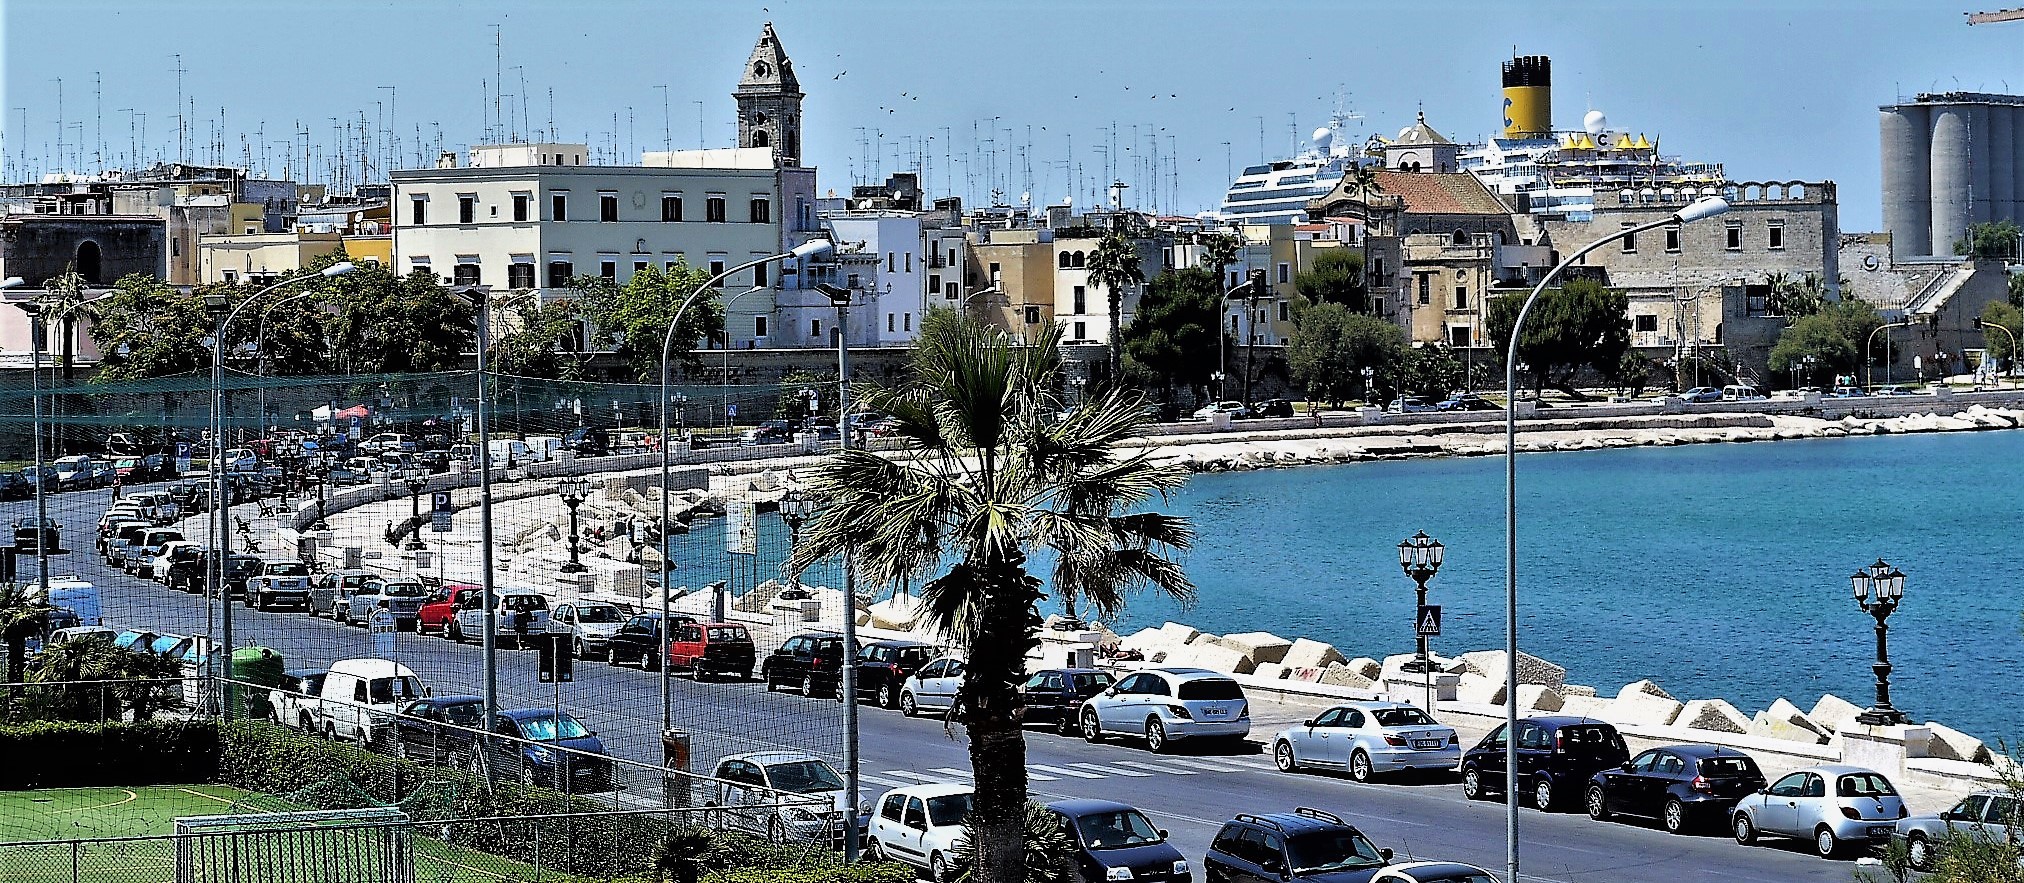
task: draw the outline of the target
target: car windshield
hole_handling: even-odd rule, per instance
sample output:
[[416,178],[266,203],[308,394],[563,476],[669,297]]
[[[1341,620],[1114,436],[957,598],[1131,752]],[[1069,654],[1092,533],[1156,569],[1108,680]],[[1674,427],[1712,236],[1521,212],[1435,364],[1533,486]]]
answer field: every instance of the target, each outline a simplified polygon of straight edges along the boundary
[[377,678],[370,681],[368,685],[368,695],[371,702],[376,703],[404,702],[422,697],[422,691],[418,680],[410,675],[399,677]]
[[1749,758],[1742,757],[1713,757],[1701,759],[1698,763],[1698,770],[1701,775],[1707,777],[1740,777],[1754,775],[1758,772]]
[[623,621],[623,614],[618,608],[610,606],[582,606],[577,609],[577,621],[581,623],[617,623]]
[[743,627],[715,627],[708,629],[708,640],[717,642],[728,641],[749,641],[749,635]]
[[1419,709],[1411,707],[1402,708],[1384,708],[1373,711],[1372,715],[1378,725],[1388,727],[1433,726],[1437,723]]
[[482,716],[483,706],[481,702],[464,702],[445,705],[441,708],[443,718],[450,723],[461,726],[474,727],[479,726]]
[[500,598],[499,603],[503,609],[514,611],[532,611],[545,610],[547,605],[544,597],[539,595],[508,595]]
[[1221,700],[1242,700],[1244,697],[1241,689],[1235,681],[1223,678],[1206,678],[1180,683],[1177,693],[1177,698],[1184,701]]
[[1307,832],[1290,836],[1287,840],[1287,850],[1294,873],[1356,869],[1379,867],[1387,863],[1374,846],[1354,829],[1334,829]]
[[1084,673],[1073,675],[1074,688],[1079,692],[1094,692],[1108,687],[1115,681],[1108,673]]
[[931,826],[940,827],[962,825],[972,807],[972,796],[969,792],[928,798],[926,804]]
[[1897,794],[1891,783],[1881,774],[1871,773],[1860,773],[1840,776],[1837,780],[1837,795],[1843,797],[1875,797],[1892,796]]
[[768,780],[774,788],[795,793],[808,793],[843,790],[844,784],[836,773],[826,762],[811,759],[770,765],[766,767]]
[[588,730],[572,716],[566,714],[561,717],[561,723],[559,728],[553,715],[521,720],[520,727],[525,738],[537,741],[582,738],[588,735]]
[[1163,839],[1157,829],[1138,810],[1127,809],[1115,811],[1099,812],[1077,818],[1076,824],[1084,843],[1092,850],[1112,849],[1136,846],[1159,842]]

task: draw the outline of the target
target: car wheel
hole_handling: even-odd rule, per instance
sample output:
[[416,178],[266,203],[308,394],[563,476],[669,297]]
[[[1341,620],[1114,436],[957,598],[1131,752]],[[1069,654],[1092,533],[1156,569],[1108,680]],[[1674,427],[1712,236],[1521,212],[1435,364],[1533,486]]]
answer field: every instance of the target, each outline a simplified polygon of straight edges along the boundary
[[1908,838],[1907,853],[1907,858],[1910,865],[1913,869],[1923,872],[1931,871],[1935,858],[1933,846],[1923,835],[1913,834]]
[[354,743],[357,748],[362,751],[369,751],[372,747],[372,737],[368,729],[364,727],[359,727],[354,732]]
[[1059,713],[1056,723],[1056,731],[1058,735],[1065,737],[1071,737],[1077,734],[1077,724],[1072,713],[1064,710]]
[[890,708],[896,707],[899,699],[896,688],[890,683],[885,683],[878,689],[877,702],[881,707]]
[[1610,818],[1606,803],[1606,794],[1601,785],[1591,785],[1586,792],[1586,807],[1589,818],[1600,821]]
[[1552,812],[1556,807],[1556,800],[1557,796],[1551,778],[1542,774],[1536,780],[1533,793],[1535,807],[1542,812]]
[[541,781],[537,768],[531,763],[523,763],[519,778],[522,785],[529,788],[537,787]]
[[1104,735],[1098,717],[1093,709],[1085,709],[1081,716],[1081,732],[1087,742],[1096,743],[1103,741]]
[[902,693],[899,699],[899,708],[903,716],[910,717],[916,716],[919,712],[917,701],[911,691]]
[[461,644],[465,642],[465,637],[460,626],[457,621],[451,620],[446,627],[446,635],[452,642]]
[[935,883],[946,883],[950,878],[946,860],[940,852],[931,853],[929,864],[929,879]]
[[815,685],[815,680],[812,674],[803,676],[799,689],[800,693],[807,698],[816,698],[818,695]]
[[1689,827],[1688,823],[1687,810],[1683,802],[1674,797],[1667,800],[1662,808],[1661,821],[1665,830],[1673,834],[1681,834],[1686,833]]
[[1145,725],[1144,736],[1147,749],[1154,753],[1163,753],[1168,746],[1169,739],[1162,723],[1157,717],[1149,717]]
[[1834,858],[1842,851],[1842,844],[1831,829],[1826,826],[1822,826],[1816,830],[1814,838],[1814,847],[1817,855],[1823,858]]
[[1748,845],[1755,843],[1757,839],[1757,831],[1749,816],[1742,812],[1737,812],[1732,819],[1732,826],[1734,837],[1739,844]]
[[1299,765],[1293,749],[1290,743],[1282,740],[1276,743],[1274,750],[1274,764],[1282,772],[1293,772],[1299,769]]
[[1373,769],[1369,756],[1363,750],[1359,749],[1353,753],[1349,768],[1349,773],[1352,780],[1361,783],[1368,783],[1373,775]]
[[584,642],[579,638],[573,641],[572,652],[577,659],[586,659],[588,656]]
[[787,842],[787,837],[783,821],[778,816],[774,816],[768,820],[767,829],[767,837],[770,842],[776,844],[783,844]]
[[879,841],[874,838],[867,838],[862,845],[862,859],[868,863],[876,863],[885,861],[886,859]]
[[299,715],[297,729],[301,732],[312,734],[316,733],[316,728],[313,719],[309,713],[305,711]]
[[1474,800],[1485,799],[1486,793],[1481,778],[1481,772],[1474,766],[1464,766],[1462,787],[1464,795],[1467,799]]
[[326,723],[324,733],[326,740],[336,742],[338,738],[334,723]]

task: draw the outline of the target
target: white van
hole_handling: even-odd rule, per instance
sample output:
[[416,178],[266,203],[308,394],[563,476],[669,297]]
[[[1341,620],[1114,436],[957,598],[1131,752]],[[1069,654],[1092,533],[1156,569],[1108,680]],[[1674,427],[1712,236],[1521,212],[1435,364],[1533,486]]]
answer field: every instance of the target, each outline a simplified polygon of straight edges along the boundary
[[1729,385],[1722,388],[1722,400],[1727,401],[1760,401],[1769,398],[1752,385]]
[[535,451],[525,442],[517,439],[501,440],[490,440],[490,467],[495,468],[520,468],[536,461]]
[[558,453],[562,448],[563,441],[561,437],[547,436],[530,436],[525,439],[525,443],[529,448],[533,457],[536,461],[545,462],[555,460]]
[[325,737],[334,740],[345,737],[362,747],[368,747],[388,736],[395,715],[408,703],[429,695],[420,678],[409,668],[391,660],[372,658],[339,660],[332,664],[325,678],[318,702],[319,715],[323,722]]

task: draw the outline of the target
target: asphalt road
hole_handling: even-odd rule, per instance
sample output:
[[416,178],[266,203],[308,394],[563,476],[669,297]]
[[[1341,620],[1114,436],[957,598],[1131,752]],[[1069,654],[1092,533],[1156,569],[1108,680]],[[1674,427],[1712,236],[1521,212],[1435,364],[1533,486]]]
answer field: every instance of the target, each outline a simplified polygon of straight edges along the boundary
[[[1147,811],[1191,859],[1199,860],[1222,821],[1239,812],[1270,812],[1308,805],[1336,812],[1400,855],[1472,862],[1501,873],[1504,863],[1504,806],[1465,800],[1451,777],[1359,785],[1331,775],[1278,773],[1257,745],[1272,734],[1268,720],[1257,726],[1246,754],[1198,754],[1181,745],[1177,754],[1154,755],[1133,744],[1113,741],[1095,745],[1037,730],[1028,731],[1027,765],[1035,798],[1096,797],[1125,800]],[[1519,814],[1524,879],[1546,883],[1683,883],[1687,881],[1848,881],[1852,863],[1814,858],[1797,840],[1742,847],[1721,832],[1676,837],[1650,826],[1593,822],[1578,813],[1546,814],[1527,808]],[[673,694],[675,724],[695,733],[695,769],[705,773],[722,754],[766,748],[794,748],[839,758],[843,742],[840,704],[765,691],[759,684],[676,681]],[[74,573],[100,586],[107,624],[183,634],[206,633],[217,607],[101,564],[91,548],[96,524],[110,492],[71,492],[50,497],[50,512],[62,525],[70,562],[53,566],[52,574]],[[904,718],[898,712],[865,706],[859,714],[865,801],[894,785],[968,779],[967,744],[938,720]],[[579,660],[574,683],[562,686],[562,705],[601,734],[616,757],[659,763],[659,675]],[[315,667],[340,658],[374,655],[368,632],[297,612],[263,613],[236,607],[234,639],[282,651],[290,668]],[[480,691],[482,654],[479,647],[405,633],[398,637],[395,656],[423,676],[438,695]],[[534,653],[502,649],[499,662],[502,705],[545,706],[556,700],[556,687],[536,683]],[[0,515],[10,520],[33,512],[33,502],[0,503]]]

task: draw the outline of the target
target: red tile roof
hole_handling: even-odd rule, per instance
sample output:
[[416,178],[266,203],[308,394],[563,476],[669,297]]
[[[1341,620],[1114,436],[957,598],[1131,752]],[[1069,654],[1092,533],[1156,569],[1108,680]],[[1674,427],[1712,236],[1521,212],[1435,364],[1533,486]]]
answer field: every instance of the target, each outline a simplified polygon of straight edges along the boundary
[[1509,212],[1502,202],[1475,177],[1467,173],[1439,173],[1378,170],[1376,176],[1379,192],[1400,197],[1404,201],[1404,211],[1415,214],[1505,214]]

